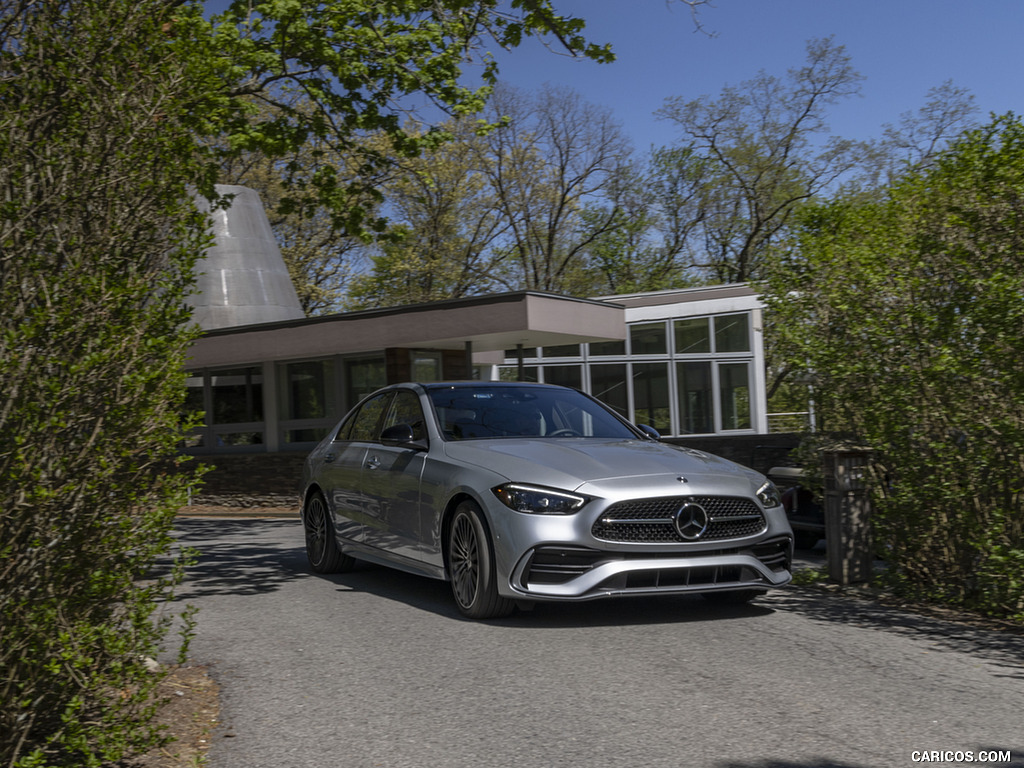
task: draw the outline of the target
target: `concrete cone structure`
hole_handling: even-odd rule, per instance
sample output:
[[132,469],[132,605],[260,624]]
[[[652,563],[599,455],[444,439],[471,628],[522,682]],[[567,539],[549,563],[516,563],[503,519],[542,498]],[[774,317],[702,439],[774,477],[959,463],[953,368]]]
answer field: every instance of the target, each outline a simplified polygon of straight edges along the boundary
[[[234,195],[230,209],[212,211],[212,229],[216,241],[197,266],[197,286],[189,301],[194,310],[193,319],[204,330],[300,319],[305,316],[258,194],[254,190],[241,186],[217,185],[217,193]],[[199,196],[198,205],[209,212],[209,202]]]

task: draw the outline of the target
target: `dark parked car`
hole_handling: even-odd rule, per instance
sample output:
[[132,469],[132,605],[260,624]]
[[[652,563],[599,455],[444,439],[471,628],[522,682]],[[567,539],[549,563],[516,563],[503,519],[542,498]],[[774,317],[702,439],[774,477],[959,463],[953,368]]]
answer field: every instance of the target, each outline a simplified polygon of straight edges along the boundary
[[806,487],[804,469],[789,467],[774,467],[768,471],[768,476],[781,489],[783,505],[795,538],[795,547],[802,549],[813,549],[825,536],[824,508],[819,496]]
[[570,388],[525,383],[469,382],[393,385],[362,400],[309,456],[305,467],[302,514],[309,560],[315,572],[345,571],[359,558],[450,582],[458,609],[469,618],[505,616],[519,603],[586,600],[603,597],[694,592],[729,602],[741,602],[789,581],[793,541],[777,489],[761,474],[708,454],[659,442],[653,430],[634,427],[597,400]]

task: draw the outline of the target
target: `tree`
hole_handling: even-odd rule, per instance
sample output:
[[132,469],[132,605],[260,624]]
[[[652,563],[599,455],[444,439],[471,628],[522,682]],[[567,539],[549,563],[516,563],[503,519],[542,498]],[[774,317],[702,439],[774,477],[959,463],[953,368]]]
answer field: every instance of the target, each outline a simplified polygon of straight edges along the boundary
[[[582,20],[557,16],[547,0],[477,0],[322,3],[305,0],[235,0],[225,12],[207,20],[200,4],[184,0],[11,0],[0,5],[0,347],[0,760],[6,766],[97,766],[117,762],[161,740],[148,724],[155,678],[145,673],[143,659],[160,649],[172,617],[157,614],[180,575],[181,561],[167,571],[173,517],[193,479],[174,464],[183,423],[184,361],[192,333],[184,299],[191,289],[193,264],[207,246],[206,221],[195,211],[193,192],[215,199],[214,184],[222,158],[258,149],[275,158],[286,157],[312,135],[359,161],[352,181],[327,163],[292,181],[281,207],[286,214],[319,203],[350,233],[380,227],[363,201],[377,198],[371,180],[384,155],[359,143],[368,132],[380,132],[406,157],[445,138],[436,133],[408,137],[401,129],[398,100],[419,92],[456,115],[478,110],[497,71],[487,64],[482,89],[459,86],[460,65],[487,37],[513,48],[527,35],[553,35],[571,50],[603,61],[611,52],[582,39]],[[316,108],[302,115],[286,99],[287,87],[305,93]],[[252,107],[254,99],[279,109],[262,118]]]
[[[313,175],[289,182],[282,213],[321,204],[334,215],[335,224],[351,234],[383,231],[384,219],[369,215],[363,200],[381,198],[374,183],[380,170],[390,165],[393,153],[410,158],[448,138],[443,131],[405,132],[403,125],[411,110],[423,100],[446,115],[458,117],[480,113],[497,77],[497,63],[480,52],[485,43],[513,49],[529,36],[554,41],[568,54],[606,62],[614,59],[609,47],[590,43],[583,36],[583,20],[557,14],[549,0],[438,0],[427,4],[419,0],[357,0],[340,5],[306,0],[233,0],[225,11],[207,20],[195,8],[176,17],[175,30],[191,39],[198,54],[214,64],[223,84],[211,97],[198,127],[221,139],[231,152],[258,151],[277,159],[314,136],[353,164],[356,172],[348,177],[329,164],[318,167]],[[479,87],[464,85],[463,64],[476,56],[481,62]],[[366,144],[360,140],[372,132],[387,137],[384,145]],[[294,93],[301,93],[312,108],[308,113],[295,106]],[[254,101],[273,107],[260,113],[253,108]]]
[[447,123],[443,128],[453,139],[414,158],[397,161],[382,189],[392,223],[388,238],[381,239],[371,272],[356,278],[350,291],[348,305],[354,309],[415,303],[459,297],[487,290],[491,286],[495,255],[490,246],[509,227],[497,211],[495,197],[477,163],[482,138],[476,134],[477,124],[465,119]]
[[[948,80],[928,91],[925,104],[915,112],[911,111],[902,113],[897,124],[884,126],[883,147],[887,149],[893,165],[897,163],[904,168],[920,168],[926,165],[949,144],[977,125],[974,116],[977,110],[973,94]],[[890,180],[898,174],[895,169],[890,172]]]
[[924,168],[897,181],[885,200],[839,199],[804,212],[794,249],[767,286],[766,297],[788,355],[814,382],[820,424],[831,433],[845,435],[877,451],[878,532],[889,559],[888,577],[904,594],[947,601],[1001,615],[1024,616],[1024,394],[1024,344],[1020,332],[1024,310],[1024,124],[1007,115],[961,138]]
[[[329,167],[343,179],[353,179],[358,173],[357,163],[335,152],[326,141],[316,136],[309,136],[302,145],[290,149],[280,157],[270,157],[265,152],[255,150],[231,152],[222,144],[216,148],[221,156],[219,179],[220,183],[245,185],[259,193],[303,310],[308,316],[340,310],[349,283],[365,263],[367,244],[359,233],[350,233],[325,205],[312,197],[303,208],[295,208],[290,190],[308,185],[324,167]],[[366,194],[356,202],[372,217],[381,207],[376,197]],[[308,119],[314,110],[309,104],[296,103],[293,108]],[[270,119],[277,110],[265,105],[255,105],[264,120]],[[363,183],[373,181],[375,188],[383,183],[383,172],[378,172],[376,179],[359,179]],[[373,144],[373,136],[358,141],[360,146]],[[277,119],[288,120],[286,116],[276,114]]]
[[951,142],[968,130],[977,127],[975,98],[968,90],[955,86],[950,80],[928,90],[923,106],[903,112],[896,124],[884,124],[882,139],[862,142],[857,145],[858,162],[856,167],[845,177],[840,190],[844,196],[858,194],[864,197],[885,197],[888,187],[905,174],[915,172],[926,166]]
[[[610,293],[662,290],[692,285],[699,279],[693,267],[699,263],[697,235],[708,214],[710,163],[687,147],[653,149],[647,168],[628,171],[622,177],[623,191],[612,196],[619,207],[612,225],[599,232],[587,249],[588,260],[603,277],[602,289]],[[585,207],[582,216],[592,230],[608,215],[608,206],[595,203]]]
[[[586,103],[578,95],[564,89],[546,88],[534,99],[510,88],[499,87],[491,101],[484,122],[498,127],[490,129],[464,119],[443,126],[455,140],[424,152],[420,157],[396,162],[392,177],[380,186],[395,225],[392,239],[381,244],[372,273],[356,281],[350,306],[362,307],[456,297],[496,287],[552,291],[586,296],[601,285],[587,258],[593,244],[602,236],[623,227],[618,205],[625,188],[620,182],[630,148],[608,111]],[[596,206],[601,200],[613,200],[607,210]]]
[[618,225],[618,201],[584,219],[581,214],[585,206],[603,197],[614,196],[621,186],[617,181],[630,155],[630,145],[608,110],[584,102],[579,95],[564,88],[546,87],[532,100],[513,88],[498,88],[488,107],[492,122],[504,124],[488,134],[479,160],[496,198],[497,205],[509,227],[501,272],[494,276],[507,287],[581,294],[590,293],[597,283],[584,258],[592,241]]
[[679,97],[668,99],[658,115],[679,125],[683,147],[707,159],[714,178],[706,185],[705,217],[701,225],[704,254],[696,265],[712,282],[743,282],[761,276],[771,244],[781,235],[797,207],[823,192],[855,165],[852,143],[827,137],[826,111],[828,107],[859,92],[860,76],[853,68],[844,48],[828,38],[808,42],[806,65],[790,71],[787,81],[763,72],[739,87],[726,87],[717,99],[704,97],[688,102]]
[[143,0],[49,0],[4,4],[0,12],[0,324],[0,764],[7,766],[92,766],[109,763],[161,741],[148,722],[156,677],[144,669],[144,657],[158,655],[172,616],[159,614],[180,574],[180,565],[151,570],[172,544],[170,529],[193,476],[175,465],[182,424],[185,354],[191,339],[184,299],[190,289],[194,261],[206,243],[205,223],[193,207],[187,183],[203,178],[194,149],[189,106],[211,79],[200,61],[178,57],[165,32],[167,5]]

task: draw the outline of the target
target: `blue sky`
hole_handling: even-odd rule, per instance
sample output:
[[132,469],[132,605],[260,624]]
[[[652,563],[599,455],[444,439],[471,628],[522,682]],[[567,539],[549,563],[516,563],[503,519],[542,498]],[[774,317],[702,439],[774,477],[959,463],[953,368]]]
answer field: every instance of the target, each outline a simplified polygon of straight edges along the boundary
[[529,90],[548,82],[573,88],[590,102],[610,108],[638,150],[669,144],[676,138],[672,125],[653,116],[667,97],[717,96],[724,84],[738,85],[761,71],[780,76],[804,62],[806,40],[831,35],[846,48],[854,66],[865,77],[861,97],[854,97],[829,112],[832,132],[851,139],[879,138],[884,124],[897,122],[901,113],[923,106],[928,90],[948,80],[974,94],[982,116],[991,112],[1024,114],[1024,0],[718,0],[700,9],[700,20],[712,37],[695,31],[689,8],[669,0],[554,0],[560,12],[585,17],[590,39],[611,43],[619,60],[607,66],[550,54],[534,43],[499,58],[503,80]]

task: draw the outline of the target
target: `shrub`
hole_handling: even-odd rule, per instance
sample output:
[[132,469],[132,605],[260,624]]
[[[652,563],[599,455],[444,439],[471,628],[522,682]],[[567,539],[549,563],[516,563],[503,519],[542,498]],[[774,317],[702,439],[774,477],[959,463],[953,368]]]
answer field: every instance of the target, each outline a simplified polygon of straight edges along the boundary
[[92,766],[116,760],[160,739],[148,723],[155,677],[145,671],[144,658],[158,654],[172,617],[160,612],[180,574],[181,560],[159,573],[153,568],[170,548],[173,516],[192,480],[173,463],[182,430],[183,362],[192,334],[184,298],[191,286],[193,262],[205,245],[206,225],[194,208],[185,180],[195,173],[193,143],[181,105],[193,79],[167,49],[165,3],[112,0],[4,4],[0,28],[0,392],[0,764],[6,766]]
[[847,434],[875,449],[878,460],[875,488],[879,540],[890,560],[888,578],[903,594],[1011,616],[1024,614],[1024,581],[1019,577],[1024,554],[1024,304],[1024,125],[1009,115],[964,136],[929,166],[897,182],[884,200],[838,199],[805,212],[798,241],[766,289],[776,332],[814,385],[816,409],[824,430]]

